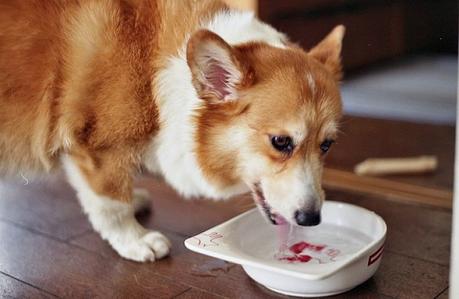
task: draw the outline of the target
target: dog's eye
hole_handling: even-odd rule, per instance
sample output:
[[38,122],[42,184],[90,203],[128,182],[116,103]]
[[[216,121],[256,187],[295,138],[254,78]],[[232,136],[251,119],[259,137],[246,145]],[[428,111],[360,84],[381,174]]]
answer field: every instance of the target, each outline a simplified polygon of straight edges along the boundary
[[333,143],[334,143],[334,140],[330,139],[326,139],[320,146],[321,151],[324,153],[328,152],[328,151]]
[[279,151],[285,153],[291,153],[294,147],[291,137],[287,136],[274,136],[272,137],[271,138],[271,142],[274,148]]

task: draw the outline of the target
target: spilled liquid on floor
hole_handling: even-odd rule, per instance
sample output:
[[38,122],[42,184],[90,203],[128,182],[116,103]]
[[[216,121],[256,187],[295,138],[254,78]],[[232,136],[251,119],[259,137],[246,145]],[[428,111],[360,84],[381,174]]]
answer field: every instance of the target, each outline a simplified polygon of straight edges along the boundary
[[229,263],[225,261],[217,259],[210,259],[204,263],[200,264],[196,264],[192,266],[191,270],[191,274],[195,276],[204,277],[217,277],[218,273],[228,273],[228,272],[231,268],[235,266],[235,264]]

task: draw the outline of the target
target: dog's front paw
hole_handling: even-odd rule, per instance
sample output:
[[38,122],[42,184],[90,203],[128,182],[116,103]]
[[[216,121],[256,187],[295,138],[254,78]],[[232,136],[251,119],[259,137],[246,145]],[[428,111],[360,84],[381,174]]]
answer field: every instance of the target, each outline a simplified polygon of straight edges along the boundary
[[146,234],[138,239],[132,241],[127,243],[121,244],[112,244],[115,250],[122,256],[127,259],[139,262],[156,261],[154,260],[160,259],[168,255],[170,251],[171,245],[170,241],[162,234],[159,232],[151,231]]

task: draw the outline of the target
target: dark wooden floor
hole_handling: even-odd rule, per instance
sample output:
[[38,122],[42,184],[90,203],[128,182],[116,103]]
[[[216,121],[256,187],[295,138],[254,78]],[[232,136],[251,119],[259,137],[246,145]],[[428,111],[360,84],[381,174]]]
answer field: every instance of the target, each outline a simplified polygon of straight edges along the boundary
[[[139,216],[146,226],[160,230],[173,241],[173,249],[169,258],[149,264],[140,264],[122,259],[92,231],[86,218],[81,211],[73,191],[62,179],[56,178],[41,182],[11,181],[0,180],[0,298],[46,298],[50,297],[85,298],[99,297],[106,298],[221,298],[270,298],[279,296],[259,286],[244,273],[241,267],[188,251],[183,245],[183,240],[242,212],[251,207],[251,199],[246,195],[230,201],[218,202],[199,200],[185,201],[167,186],[148,177],[141,177],[136,184],[149,190],[152,198],[152,214]],[[387,201],[377,197],[327,190],[328,199],[350,202],[375,211],[385,219],[388,225],[388,234],[385,251],[380,269],[369,281],[349,292],[333,298],[447,298],[451,215],[450,210]],[[352,164],[349,159],[356,159],[337,152],[331,162],[348,168]],[[352,132],[346,132],[348,138],[354,138],[354,142],[349,140],[342,143],[359,148],[366,148],[358,143],[360,131],[354,136]],[[436,183],[446,187],[452,178],[445,174]],[[412,179],[419,184],[429,180],[428,176]],[[400,140],[398,151],[403,153],[404,147]],[[337,157],[342,159],[340,165]]]

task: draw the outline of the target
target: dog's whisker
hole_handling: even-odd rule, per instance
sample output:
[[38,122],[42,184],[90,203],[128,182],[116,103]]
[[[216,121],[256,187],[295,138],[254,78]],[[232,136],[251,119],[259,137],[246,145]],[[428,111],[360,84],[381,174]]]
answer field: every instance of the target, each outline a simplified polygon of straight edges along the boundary
[[21,173],[20,174],[21,177],[24,181],[24,186],[28,185],[29,184],[29,180]]

